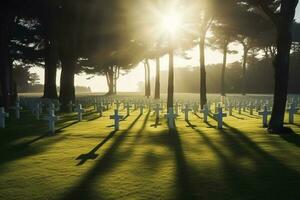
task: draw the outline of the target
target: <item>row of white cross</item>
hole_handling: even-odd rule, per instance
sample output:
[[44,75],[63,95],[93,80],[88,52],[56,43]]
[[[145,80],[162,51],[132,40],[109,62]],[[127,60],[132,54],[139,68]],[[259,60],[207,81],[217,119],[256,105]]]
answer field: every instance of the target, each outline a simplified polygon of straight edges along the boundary
[[[256,108],[257,113],[262,116],[262,122],[264,127],[268,126],[267,125],[268,117],[271,114],[270,107],[266,105],[264,106],[262,111],[258,112],[259,106],[250,103],[249,106],[245,106],[246,104],[239,103],[234,106],[230,103],[225,103],[225,109],[229,111],[229,116],[232,116],[232,111],[234,107],[237,109],[239,114],[246,111],[246,107],[250,108],[249,109],[250,115],[253,115],[253,110]],[[49,131],[54,134],[55,131],[55,123],[58,119],[54,112],[58,110],[52,102],[49,105],[47,118],[42,118],[48,121],[49,127]],[[175,120],[179,114],[179,103],[176,103],[173,111],[173,108],[169,108],[167,113],[165,116],[167,119],[169,128],[175,128]],[[223,112],[223,109],[220,103],[216,104],[215,102],[215,114],[212,115],[218,123],[218,127],[220,130],[223,126],[223,117],[227,117],[227,114]],[[110,119],[114,119],[114,126],[116,131],[119,130],[119,125],[120,121],[125,117],[120,115],[119,114],[119,110],[122,103],[118,100],[114,102],[115,106],[114,115],[110,115]],[[95,101],[94,108],[99,114],[101,117],[104,110],[108,110],[111,102],[107,101],[103,102],[98,103]],[[191,109],[188,103],[180,110],[184,113],[184,119],[188,121],[189,112],[192,111],[195,113],[197,112],[199,107],[195,102],[192,107],[194,108]],[[294,115],[298,110],[298,109],[295,103],[291,103],[287,110],[289,114],[289,123],[294,123]],[[42,109],[43,107],[41,103],[36,103],[32,110],[35,115],[37,120],[40,120],[40,114],[42,114]],[[157,120],[160,116],[160,112],[164,109],[161,106],[162,104],[157,103],[153,106],[152,107],[149,102],[149,109],[153,108]],[[8,113],[4,112],[4,108],[0,108],[0,127],[5,129],[5,118],[9,117]],[[203,122],[207,122],[208,117],[210,112],[210,105],[208,104],[200,111],[203,115]],[[82,121],[82,116],[85,111],[79,103],[77,107],[75,110],[78,116],[78,121]],[[143,114],[144,108],[146,108],[145,104],[142,102],[138,103],[133,104],[135,110],[139,108],[140,110],[140,114]],[[17,119],[20,119],[20,111],[22,108],[19,101],[17,101],[16,106],[12,108],[15,110]],[[127,116],[129,116],[132,105],[128,102],[124,102],[124,108],[126,111]],[[73,108],[73,103],[70,103],[72,106]]]

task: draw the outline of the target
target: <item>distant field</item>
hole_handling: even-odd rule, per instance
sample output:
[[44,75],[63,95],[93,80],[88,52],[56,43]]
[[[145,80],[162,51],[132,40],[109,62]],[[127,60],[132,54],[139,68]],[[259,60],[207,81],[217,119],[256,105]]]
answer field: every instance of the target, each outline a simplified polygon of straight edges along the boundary
[[[118,96],[144,96],[144,93],[142,92],[118,92]],[[107,93],[103,92],[93,92],[91,93],[76,93],[76,96],[91,96],[104,95]],[[176,96],[180,97],[184,96],[188,98],[189,97],[199,97],[200,95],[196,93],[176,93],[174,94],[175,98]],[[40,97],[44,94],[40,93],[19,93],[20,96],[33,97]],[[247,94],[247,96],[273,96],[270,94]],[[240,94],[227,94],[227,96],[243,96]],[[208,96],[219,96],[219,94],[209,93]],[[165,93],[161,93],[162,98],[163,97],[165,97],[168,95]],[[290,95],[294,95],[296,94],[292,94]]]

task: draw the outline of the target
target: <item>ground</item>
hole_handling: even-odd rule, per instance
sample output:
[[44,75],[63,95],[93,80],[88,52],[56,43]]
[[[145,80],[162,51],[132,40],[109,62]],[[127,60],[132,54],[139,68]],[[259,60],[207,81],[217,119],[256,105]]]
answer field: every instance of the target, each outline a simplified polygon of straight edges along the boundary
[[199,116],[191,114],[189,122],[184,121],[184,115],[180,116],[176,122],[177,129],[169,132],[164,119],[156,127],[154,114],[146,111],[141,117],[137,109],[121,123],[120,131],[114,132],[111,126],[114,122],[107,117],[112,114],[112,110],[104,112],[104,116],[100,117],[91,110],[86,113],[82,122],[76,122],[76,114],[61,115],[56,135],[47,135],[47,121],[36,121],[30,112],[22,111],[22,119],[18,121],[11,117],[7,124],[8,128],[0,130],[0,199],[8,200],[13,199],[27,200],[42,199],[181,199],[300,199],[300,193],[300,114],[296,115],[296,124],[288,125],[294,130],[295,134],[289,135],[276,135],[268,134],[261,124],[261,119],[257,115],[251,116],[247,112],[240,115],[236,113],[231,117],[225,118],[225,126],[223,130],[216,129],[216,123],[211,117],[206,125]]

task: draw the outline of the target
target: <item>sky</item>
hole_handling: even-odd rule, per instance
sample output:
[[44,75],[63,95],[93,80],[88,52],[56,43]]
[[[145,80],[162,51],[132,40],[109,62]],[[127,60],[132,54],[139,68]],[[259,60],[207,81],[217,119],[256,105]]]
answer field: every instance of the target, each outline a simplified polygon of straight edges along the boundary
[[[134,92],[138,90],[138,83],[144,81],[144,67],[142,63],[128,73],[119,77],[117,85],[117,90],[120,92]],[[105,92],[108,90],[106,82],[106,78],[103,76],[96,76],[88,80],[86,79],[90,77],[84,74],[80,74],[75,76],[75,85],[82,86],[89,86],[93,92]],[[197,47],[187,51],[191,59],[187,60],[179,56],[175,56],[174,61],[174,67],[199,66],[199,51]],[[208,49],[206,51],[206,64],[214,64],[222,62],[222,53]],[[32,68],[31,71],[33,73],[37,73],[40,78],[40,83],[44,83],[44,70],[41,68]],[[241,51],[237,54],[228,56],[228,63],[241,60],[242,58]],[[161,70],[167,70],[168,64],[168,56],[161,57]],[[296,21],[300,23],[300,4],[299,2],[296,12]],[[155,73],[155,65],[154,61],[150,61],[151,71],[151,76],[154,77]],[[241,49],[241,46],[232,44],[229,48],[236,49]],[[59,85],[60,75],[60,70],[58,70],[57,85]]]

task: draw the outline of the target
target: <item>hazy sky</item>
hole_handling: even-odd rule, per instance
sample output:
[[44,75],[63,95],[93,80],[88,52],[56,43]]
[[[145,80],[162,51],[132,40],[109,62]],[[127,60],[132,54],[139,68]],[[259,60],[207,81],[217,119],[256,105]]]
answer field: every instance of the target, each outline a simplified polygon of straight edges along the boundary
[[[144,81],[144,69],[143,64],[139,64],[137,67],[127,74],[119,78],[117,87],[118,87],[117,91],[137,91],[139,82]],[[94,78],[87,80],[88,77],[91,77],[83,74],[79,74],[81,75],[76,75],[75,80],[75,85],[86,86],[90,86],[93,92],[106,92],[107,90],[106,80],[105,77],[95,76]],[[199,61],[199,52],[198,48],[195,48],[191,50],[190,49],[189,54],[193,59],[187,60],[177,56],[175,58],[175,67],[198,66]],[[206,64],[218,63],[222,63],[222,54],[218,52],[207,50],[206,53]],[[44,74],[43,69],[39,68],[32,68],[30,72],[36,72],[40,77],[40,82],[43,83],[45,79],[43,78]],[[234,55],[229,55],[228,62],[233,62],[241,59],[242,57],[241,53]],[[168,65],[168,57],[166,56],[161,59],[161,70],[166,70]],[[296,20],[300,23],[300,3],[297,8],[296,15]],[[151,67],[151,76],[155,75],[155,63],[151,61],[150,63]],[[235,48],[239,49],[242,47],[235,45],[231,45],[231,48]],[[60,75],[60,71],[58,71],[57,84],[59,84]]]

